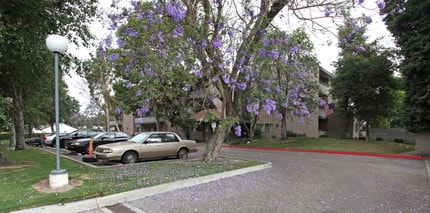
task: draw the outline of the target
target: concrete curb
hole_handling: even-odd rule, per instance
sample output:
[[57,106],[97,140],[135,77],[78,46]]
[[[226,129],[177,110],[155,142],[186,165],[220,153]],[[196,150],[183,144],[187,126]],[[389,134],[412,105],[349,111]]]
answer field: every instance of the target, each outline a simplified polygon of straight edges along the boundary
[[426,158],[425,160],[424,158],[424,162],[426,167],[428,178],[428,182],[430,186],[430,158]]
[[87,211],[113,205],[119,203],[123,203],[127,201],[130,201],[170,191],[214,181],[225,178],[270,168],[272,167],[272,163],[268,162],[266,164],[235,170],[199,177],[182,180],[141,189],[106,196],[97,198],[74,202],[40,207],[36,208],[17,211],[14,213],[34,213],[41,212],[46,213],[69,212],[78,212]]

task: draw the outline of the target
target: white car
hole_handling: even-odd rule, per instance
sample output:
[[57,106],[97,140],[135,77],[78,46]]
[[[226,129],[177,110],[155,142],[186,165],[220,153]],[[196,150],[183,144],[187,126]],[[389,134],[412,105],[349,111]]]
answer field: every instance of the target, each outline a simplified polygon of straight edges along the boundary
[[[42,140],[42,144],[46,146],[54,146],[56,134],[50,134],[52,135],[47,135],[43,136]],[[59,136],[63,136],[69,133],[59,133]]]

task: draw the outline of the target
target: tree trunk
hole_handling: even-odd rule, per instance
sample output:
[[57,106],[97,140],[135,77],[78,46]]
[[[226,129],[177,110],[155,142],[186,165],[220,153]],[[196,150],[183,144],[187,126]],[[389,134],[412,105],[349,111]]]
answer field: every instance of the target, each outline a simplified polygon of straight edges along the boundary
[[349,122],[349,118],[344,118],[344,129],[343,131],[344,133],[342,138],[345,139],[349,138],[349,130],[348,126]]
[[281,121],[281,140],[288,140],[287,126],[286,117],[286,112],[282,112],[282,115],[283,117]]
[[0,151],[0,167],[3,166],[8,165],[11,163],[8,161],[7,160],[3,154],[1,150]]
[[104,107],[105,115],[105,131],[109,131],[110,129],[110,115],[109,110],[110,112],[109,108],[110,108],[108,104],[105,104],[105,109]]
[[212,162],[217,160],[218,159],[220,150],[223,142],[226,138],[230,127],[229,125],[223,125],[221,126],[217,126],[216,130],[214,135],[210,138],[203,156],[203,161],[209,163],[207,162]]
[[8,149],[10,150],[14,150],[15,148],[16,140],[15,127],[15,123],[12,113],[14,112],[12,111],[11,110],[11,114],[10,114],[12,119],[11,120],[12,122],[11,123],[9,135],[9,145]]
[[16,143],[15,150],[24,150],[25,144],[25,139],[24,134],[25,136],[24,124],[24,120],[22,100],[22,93],[21,91],[17,91],[16,87],[12,86],[14,96],[13,100],[14,99],[13,103],[15,114],[14,119],[15,117]]

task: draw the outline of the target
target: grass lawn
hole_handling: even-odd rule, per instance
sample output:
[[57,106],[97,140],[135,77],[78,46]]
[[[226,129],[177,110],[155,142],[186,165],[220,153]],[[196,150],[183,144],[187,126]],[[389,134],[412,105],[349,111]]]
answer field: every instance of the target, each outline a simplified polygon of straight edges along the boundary
[[233,141],[232,145],[247,146],[259,147],[282,148],[288,148],[302,150],[323,150],[332,151],[355,152],[375,153],[382,154],[399,154],[399,153],[415,151],[415,145],[399,143],[388,142],[380,141],[371,141],[348,139],[319,138],[306,137],[291,137],[287,140],[273,139],[259,139],[251,141],[248,143],[237,143],[237,144]]
[[11,151],[7,150],[8,145],[5,140],[0,148],[8,161],[16,164],[19,162],[26,164],[9,167],[0,167],[0,212],[9,212],[15,210],[47,205],[77,201],[137,189],[143,188],[173,181],[212,174],[263,164],[265,162],[247,160],[235,161],[231,163],[222,162],[206,164],[193,161],[158,161],[146,162],[124,166],[118,166],[106,168],[93,168],[62,158],[61,159],[61,168],[67,169],[69,180],[82,180],[83,184],[67,192],[59,193],[42,193],[32,187],[43,180],[50,178],[49,177],[50,172],[56,168],[56,164],[55,155],[33,148],[27,146],[25,150],[19,151]]

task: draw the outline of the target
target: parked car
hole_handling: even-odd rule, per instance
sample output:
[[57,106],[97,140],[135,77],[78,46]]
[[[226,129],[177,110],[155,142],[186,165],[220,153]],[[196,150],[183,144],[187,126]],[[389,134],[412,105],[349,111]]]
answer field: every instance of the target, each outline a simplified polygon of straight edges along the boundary
[[[76,139],[85,138],[89,138],[96,135],[102,131],[89,130],[87,129],[80,129],[60,137],[60,148],[65,148],[66,145],[68,141]],[[54,144],[55,146],[55,143]]]
[[[42,139],[42,144],[46,146],[55,146],[56,141],[55,143],[56,134],[53,134],[49,135],[45,135]],[[67,133],[59,133],[59,135],[60,137],[69,134]]]
[[197,152],[198,148],[195,140],[185,140],[180,138],[176,133],[170,132],[144,132],[139,134],[127,141],[102,145],[98,146],[95,151],[96,158],[100,160],[119,160],[125,164],[137,162],[140,159],[164,157],[176,156],[178,158],[182,159],[188,157],[188,153]]
[[109,131],[107,132],[102,132],[92,137],[88,138],[84,138],[72,140],[68,141],[67,144],[66,149],[80,153],[85,154],[89,153],[89,141],[92,140],[92,144],[93,150],[98,146],[100,145],[117,142],[126,141],[132,137],[126,133],[122,132],[114,131]]
[[43,146],[42,143],[42,136],[38,136],[40,137],[35,137],[26,139],[25,142],[27,145],[34,146],[38,146],[42,147]]

